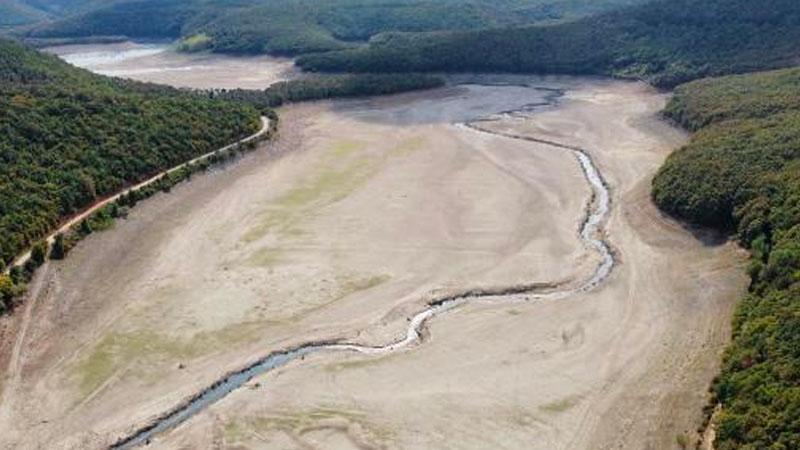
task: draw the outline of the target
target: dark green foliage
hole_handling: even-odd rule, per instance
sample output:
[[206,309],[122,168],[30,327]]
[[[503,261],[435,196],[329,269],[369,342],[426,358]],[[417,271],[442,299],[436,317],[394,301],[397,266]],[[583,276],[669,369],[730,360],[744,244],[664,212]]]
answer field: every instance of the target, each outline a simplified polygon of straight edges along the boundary
[[11,275],[7,275],[0,272],[0,315],[11,308],[14,300],[18,296],[23,288],[20,284],[16,283]]
[[79,224],[78,229],[78,233],[83,236],[90,235],[93,231],[93,229],[88,219],[83,219]]
[[55,236],[53,245],[51,251],[50,258],[54,260],[59,260],[64,259],[68,251],[65,240],[65,237],[63,233],[60,233]]
[[792,111],[766,118],[738,119],[716,123],[700,130],[686,147],[674,153],[660,171],[653,184],[653,197],[663,210],[682,218],[703,225],[731,229],[735,227],[734,212],[756,194],[763,183],[764,176],[778,171],[789,162],[800,157],[800,113]]
[[713,386],[714,397],[723,407],[718,419],[716,449],[721,450],[746,449],[800,449],[800,103],[800,68],[766,73],[734,76],[699,81],[680,87],[667,109],[668,115],[691,129],[698,129],[690,144],[670,157],[655,179],[653,195],[660,207],[689,221],[734,230],[743,244],[751,250],[752,260],[748,268],[752,281],[749,294],[738,306],[733,325],[733,341],[725,356],[722,371]]
[[208,37],[203,46],[219,52],[249,53],[298,54],[336,50],[354,47],[354,41],[364,41],[383,32],[416,32],[450,30],[469,30],[561,21],[625,5],[638,4],[647,0],[230,0],[226,1],[188,0],[131,0],[117,2],[94,9],[85,14],[46,24],[32,31],[30,35],[36,37],[56,37],[124,34],[135,37]]
[[[69,66],[54,57],[41,54],[8,41],[0,40],[0,259],[8,263],[33,242],[42,238],[64,218],[84,208],[100,198],[159,171],[229,143],[256,130],[259,124],[257,111],[250,106],[217,100],[168,88],[109,79]],[[93,220],[90,226],[101,227],[102,220]]]
[[9,276],[13,284],[19,286],[25,283],[27,279],[23,270],[21,266],[14,266],[9,269]]
[[32,36],[41,37],[76,37],[112,35],[116,36],[123,35],[149,38],[170,37],[176,37],[180,35],[183,25],[190,17],[189,6],[192,2],[181,0],[135,0],[131,1],[114,2],[110,5],[103,3],[97,4],[98,8],[86,13],[70,17],[59,22],[57,26],[45,26],[32,32]]
[[650,3],[554,26],[420,34],[386,34],[373,39],[367,47],[301,57],[298,62],[305,69],[315,71],[395,72],[400,71],[488,71],[587,74],[593,73],[647,79],[657,85],[667,87],[704,76],[786,67],[795,64],[800,53],[800,3],[795,0],[769,0],[765,2],[746,0],[658,0]]
[[31,255],[30,259],[36,267],[41,266],[45,262],[47,255],[47,250],[48,246],[45,241],[40,241],[33,245],[31,251]]
[[262,91],[236,89],[232,90],[216,91],[212,93],[214,97],[249,103],[262,110],[267,111],[288,102],[294,102],[334,98],[393,94],[415,90],[439,87],[445,85],[443,80],[433,76],[413,74],[387,74],[381,75],[362,74],[358,75],[338,75],[316,76],[303,79],[277,83]]
[[35,23],[64,17],[70,14],[98,7],[107,2],[107,0],[0,0],[0,25],[19,25]]
[[676,94],[666,108],[666,114],[687,128],[694,131],[716,122],[734,119],[766,118],[772,115],[789,111],[800,111],[800,68],[789,69],[741,76],[732,76],[719,79],[700,80],[680,86],[675,90]]
[[42,265],[43,265],[47,257],[48,245],[46,241],[41,241],[34,244],[31,249],[30,258],[25,262],[24,268],[27,278],[30,278],[35,270]]
[[6,0],[0,3],[0,27],[18,25],[34,22],[45,18],[46,14],[19,1],[10,0]]
[[368,47],[303,56],[296,63],[307,71],[381,72],[449,72],[468,71],[491,72],[525,72],[585,74],[602,73],[607,70],[607,61],[613,58],[611,47],[602,44],[606,30],[602,28],[588,27],[581,23],[572,23],[551,27],[533,27],[517,29],[498,29],[473,32],[421,33],[386,33],[372,39]]
[[736,228],[734,212],[759,193],[766,177],[779,171],[788,163],[800,157],[800,69],[787,69],[768,73],[734,76],[698,81],[679,87],[665,112],[670,117],[692,130],[698,130],[690,144],[672,155],[654,179],[653,196],[661,208],[686,220],[708,226]]

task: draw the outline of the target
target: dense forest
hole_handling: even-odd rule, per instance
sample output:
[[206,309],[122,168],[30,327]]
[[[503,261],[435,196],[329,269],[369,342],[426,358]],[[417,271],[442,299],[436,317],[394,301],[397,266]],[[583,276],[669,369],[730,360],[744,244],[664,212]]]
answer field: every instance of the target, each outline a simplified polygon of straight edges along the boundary
[[17,255],[50,232],[61,220],[108,194],[158,171],[227,144],[259,129],[259,113],[248,104],[217,100],[164,87],[105,78],[68,65],[55,57],[42,54],[6,40],[0,40],[0,237],[0,266],[5,266]]
[[612,75],[646,79],[657,86],[670,87],[700,77],[787,67],[795,64],[800,56],[800,3],[795,0],[770,0],[764,3],[745,0],[657,0],[651,3],[625,8],[563,24],[473,31],[429,33],[384,33],[373,38],[368,46],[301,57],[298,62],[302,68],[313,71],[385,72],[408,71],[489,71]]
[[66,17],[70,15],[89,11],[107,4],[106,0],[0,0],[0,30],[17,26],[24,26]]
[[28,31],[29,37],[76,37],[98,35],[124,35],[135,37],[185,38],[203,44],[186,46],[231,53],[265,53],[294,55],[360,47],[367,39],[385,32],[414,32],[456,30],[470,30],[564,21],[625,5],[638,4],[646,0],[230,0],[220,1],[198,0],[129,0],[98,7],[53,23],[48,23]]
[[680,86],[665,113],[697,132],[687,146],[672,155],[654,180],[653,197],[661,208],[691,222],[733,231],[753,255],[749,270],[752,281],[748,295],[741,301],[735,314],[733,342],[726,354],[722,372],[713,385],[714,397],[723,407],[719,415],[716,448],[722,450],[748,448],[783,449],[800,448],[800,101],[800,68],[703,80]]
[[0,27],[7,27],[20,25],[45,19],[46,15],[45,13],[21,2],[13,1],[0,1]]

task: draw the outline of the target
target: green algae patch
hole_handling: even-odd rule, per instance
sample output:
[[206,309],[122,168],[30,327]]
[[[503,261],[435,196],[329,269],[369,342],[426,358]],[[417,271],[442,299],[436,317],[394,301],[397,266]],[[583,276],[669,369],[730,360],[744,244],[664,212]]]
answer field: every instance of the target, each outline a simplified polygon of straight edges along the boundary
[[182,39],[176,46],[176,51],[189,53],[207,50],[210,48],[213,42],[212,37],[204,33],[199,33]]
[[288,261],[287,252],[281,248],[267,247],[268,248],[263,248],[256,251],[246,259],[246,263],[251,266],[273,268],[278,265],[287,261]]
[[404,157],[409,156],[414,153],[422,149],[425,145],[427,141],[424,137],[420,136],[416,136],[405,140],[392,149],[391,156],[398,157]]
[[339,278],[340,282],[340,289],[337,294],[337,299],[340,299],[355,293],[373,288],[385,283],[390,279],[390,275],[375,275],[377,276],[363,277],[347,277]]
[[400,353],[392,353],[390,354],[382,355],[378,356],[362,357],[326,364],[323,368],[329,372],[337,372],[350,369],[359,369],[363,368],[376,367],[399,359],[403,355]]
[[265,211],[260,215],[259,222],[244,234],[243,241],[248,242],[256,241],[272,231],[283,237],[290,236],[300,236],[304,235],[299,223],[309,216],[311,212],[344,199],[369,179],[380,168],[380,157],[362,154],[367,144],[360,141],[341,140],[334,143],[308,176],[302,178],[289,190],[268,204]]
[[117,332],[106,335],[93,349],[90,354],[78,362],[72,371],[77,381],[77,388],[81,398],[85,398],[99,389],[119,372],[130,370],[146,382],[156,382],[160,376],[164,360],[176,363],[191,360],[207,354],[222,350],[228,346],[256,341],[262,328],[275,322],[270,321],[254,321],[230,325],[220,329],[198,333],[191,337],[178,339],[149,330],[132,332]]
[[315,211],[346,198],[378,172],[390,159],[406,157],[424,148],[427,141],[424,137],[416,136],[405,140],[382,154],[367,152],[367,142],[345,139],[334,141],[326,151],[324,156],[307,176],[300,179],[291,189],[269,203],[255,225],[244,234],[242,241],[252,242],[261,238],[271,232],[282,238],[296,237],[306,235],[299,224]]
[[151,332],[143,332],[141,333],[113,333],[102,339],[89,356],[81,361],[76,367],[76,371],[79,381],[79,390],[82,397],[87,396],[98,389],[117,372],[133,362],[157,353],[175,356],[182,353],[181,345],[166,340]]
[[344,407],[330,406],[324,406],[301,411],[284,411],[273,414],[253,417],[247,417],[228,423],[224,426],[224,437],[227,444],[243,443],[252,435],[260,436],[278,432],[287,433],[297,436],[301,436],[307,432],[327,428],[341,429],[345,433],[350,425],[357,425],[363,433],[365,438],[372,443],[385,442],[393,438],[395,433],[388,429],[369,421],[366,413]]
[[555,414],[567,411],[577,405],[584,396],[578,395],[570,396],[547,404],[540,407],[539,409],[544,412]]
[[389,281],[391,276],[385,275],[378,275],[376,276],[363,277],[349,276],[340,276],[336,278],[338,286],[329,299],[321,303],[302,310],[293,314],[285,319],[286,323],[296,321],[312,313],[323,309],[351,295],[371,289],[381,285]]

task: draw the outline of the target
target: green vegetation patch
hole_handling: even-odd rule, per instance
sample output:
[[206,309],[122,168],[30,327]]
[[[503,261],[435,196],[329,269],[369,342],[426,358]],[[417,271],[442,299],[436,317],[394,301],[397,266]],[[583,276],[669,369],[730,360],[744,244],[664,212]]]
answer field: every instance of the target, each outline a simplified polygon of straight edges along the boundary
[[162,363],[166,360],[177,362],[190,360],[218,351],[224,350],[227,346],[251,342],[259,336],[258,331],[273,322],[267,321],[254,321],[243,323],[233,324],[218,330],[202,332],[190,337],[178,338],[150,330],[142,330],[127,332],[113,332],[105,336],[92,348],[91,352],[77,363],[73,369],[80,398],[84,398],[100,388],[116,374],[132,370],[146,381],[156,382],[158,378],[159,370],[165,370]]
[[261,216],[260,222],[249,230],[243,237],[244,241],[251,242],[259,239],[270,232],[290,233],[298,227],[300,222],[307,219],[313,211],[336,202],[346,197],[377,171],[378,157],[360,153],[367,145],[363,142],[348,140],[333,143],[309,175],[301,179],[289,190],[271,202]]
[[571,396],[543,405],[539,409],[547,413],[556,414],[561,413],[566,411],[572,408],[578,404],[582,400],[583,396],[579,395]]
[[197,52],[210,49],[213,41],[211,37],[204,33],[198,33],[184,38],[177,44],[176,49],[182,52]]
[[390,441],[394,436],[394,432],[387,428],[378,425],[368,420],[367,414],[360,411],[336,405],[327,405],[301,411],[281,411],[269,415],[243,418],[226,423],[224,431],[225,439],[228,444],[245,443],[251,435],[260,436],[267,433],[278,432],[287,432],[297,435],[331,426],[333,421],[344,422],[350,424],[358,424],[361,432],[366,432],[368,440],[373,443]]

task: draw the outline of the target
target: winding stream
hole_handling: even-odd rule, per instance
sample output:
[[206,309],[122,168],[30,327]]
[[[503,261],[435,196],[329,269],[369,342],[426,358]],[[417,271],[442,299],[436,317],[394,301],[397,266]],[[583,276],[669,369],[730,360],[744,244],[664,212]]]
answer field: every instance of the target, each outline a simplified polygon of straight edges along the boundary
[[227,375],[193,397],[112,445],[110,449],[130,449],[150,442],[153,437],[180,424],[242,386],[252,379],[310,354],[325,352],[349,352],[370,355],[386,354],[407,348],[423,340],[422,330],[432,318],[471,302],[484,301],[522,302],[559,299],[594,289],[609,276],[616,263],[609,244],[605,238],[603,227],[610,211],[610,194],[604,179],[588,153],[580,148],[552,141],[480,128],[479,124],[489,122],[500,117],[512,117],[533,111],[538,106],[552,106],[563,93],[559,92],[547,98],[548,103],[524,106],[518,110],[505,112],[486,118],[454,125],[471,132],[542,144],[572,153],[580,165],[584,176],[593,191],[587,207],[587,212],[580,229],[581,240],[601,257],[601,261],[594,270],[591,276],[576,286],[571,287],[542,284],[519,285],[494,288],[475,288],[429,301],[428,306],[410,319],[404,336],[384,345],[376,346],[342,342],[308,342],[285,350],[273,352],[244,368]]

